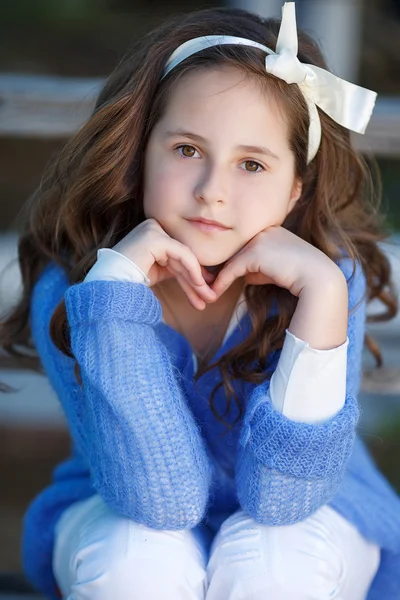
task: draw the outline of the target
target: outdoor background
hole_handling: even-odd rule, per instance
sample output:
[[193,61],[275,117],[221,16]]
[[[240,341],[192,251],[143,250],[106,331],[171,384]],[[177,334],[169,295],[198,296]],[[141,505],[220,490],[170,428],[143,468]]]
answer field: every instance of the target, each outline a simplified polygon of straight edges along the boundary
[[[16,86],[21,97],[34,92],[38,76],[59,76],[65,78],[92,78],[93,89],[111,72],[132,43],[168,16],[201,8],[220,6],[222,2],[106,0],[16,0],[0,3],[0,272],[8,265],[0,279],[0,311],[18,296],[19,274],[16,264],[17,216],[23,204],[39,183],[45,165],[65,141],[66,135],[27,133],[22,116],[11,129],[2,113],[8,93]],[[50,480],[52,468],[68,454],[68,436],[59,404],[45,377],[9,367],[0,371],[0,380],[21,388],[17,394],[0,395],[0,572],[20,571],[19,548],[22,516],[29,502]],[[354,0],[357,5],[357,29],[354,33],[354,55],[357,59],[353,66],[354,82],[378,92],[379,98],[387,99],[392,121],[393,146],[377,156],[382,175],[383,187],[382,211],[386,214],[391,237],[384,248],[392,261],[397,288],[400,278],[400,74],[400,0]],[[380,466],[395,487],[400,491],[400,326],[398,318],[386,324],[369,326],[368,330],[380,344],[385,362],[384,368],[373,372],[374,362],[366,351],[364,358],[365,373],[360,401],[363,409],[360,433],[367,442]],[[342,27],[339,20],[319,33],[322,42],[328,32],[338,47],[344,44]],[[298,0],[297,6],[303,5],[303,20],[314,2]],[[45,117],[47,109],[42,86],[39,101]],[[313,0],[317,4],[332,4],[332,0]],[[379,312],[382,307],[375,305],[369,308],[370,312]],[[335,0],[339,4],[352,4],[353,0]],[[266,0],[257,4],[265,11],[268,4]],[[237,3],[249,8],[258,3]],[[48,108],[49,117],[54,106],[50,102]],[[11,76],[23,76],[16,82]],[[29,123],[29,112],[23,116]],[[70,83],[66,95],[71,93]]]

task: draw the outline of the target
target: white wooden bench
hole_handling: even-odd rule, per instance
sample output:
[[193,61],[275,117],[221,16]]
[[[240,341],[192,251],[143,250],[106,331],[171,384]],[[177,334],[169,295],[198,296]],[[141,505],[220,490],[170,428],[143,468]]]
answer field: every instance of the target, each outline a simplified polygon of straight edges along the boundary
[[[52,137],[67,137],[72,134],[87,120],[94,106],[96,98],[104,82],[102,78],[73,78],[37,75],[0,74],[0,135],[6,136],[51,138]],[[379,97],[365,135],[353,134],[355,145],[362,151],[370,152],[378,156],[392,157],[400,155],[400,97]]]

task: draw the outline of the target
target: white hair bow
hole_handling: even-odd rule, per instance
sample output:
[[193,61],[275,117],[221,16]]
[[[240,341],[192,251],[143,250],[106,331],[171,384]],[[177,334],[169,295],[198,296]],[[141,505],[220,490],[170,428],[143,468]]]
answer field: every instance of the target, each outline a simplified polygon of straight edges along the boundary
[[310,118],[307,163],[311,162],[317,153],[321,139],[321,125],[316,105],[331,117],[336,122],[350,130],[363,134],[371,117],[377,96],[375,92],[348,82],[323,69],[310,64],[302,64],[297,57],[298,47],[297,29],[294,2],[286,2],[282,9],[282,19],[275,52],[266,46],[248,39],[234,36],[213,35],[194,38],[180,45],[170,56],[165,66],[162,79],[177,65],[190,56],[211,46],[227,44],[252,46],[262,50],[268,54],[265,59],[266,71],[290,84],[295,83],[299,86],[307,102]]

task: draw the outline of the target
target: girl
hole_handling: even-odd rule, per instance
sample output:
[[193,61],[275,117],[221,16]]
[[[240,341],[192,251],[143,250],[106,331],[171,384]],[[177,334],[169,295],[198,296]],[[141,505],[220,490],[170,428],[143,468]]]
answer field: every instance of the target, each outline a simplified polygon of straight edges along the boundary
[[316,45],[304,33],[297,37],[293,2],[284,6],[282,22],[262,19],[243,10],[213,9],[178,17],[149,34],[120,64],[107,81],[89,121],[65,147],[43,181],[28,212],[27,225],[18,245],[24,296],[1,326],[1,345],[11,352],[17,342],[36,349],[41,363],[63,406],[73,441],[71,457],[55,469],[52,482],[30,505],[24,518],[23,565],[33,584],[50,598],[87,599],[289,600],[293,599],[390,600],[400,596],[400,504],[396,495],[375,467],[360,439],[355,437],[367,299],[380,298],[389,306],[388,318],[397,312],[389,265],[376,243],[385,237],[371,202],[368,170],[350,144],[349,129],[365,130],[376,95],[330,75]]

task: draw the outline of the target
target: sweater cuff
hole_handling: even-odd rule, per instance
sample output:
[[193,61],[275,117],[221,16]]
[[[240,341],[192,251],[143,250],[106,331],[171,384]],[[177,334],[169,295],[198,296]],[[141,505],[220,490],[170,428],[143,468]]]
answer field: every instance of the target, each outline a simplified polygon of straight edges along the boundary
[[332,476],[341,471],[352,451],[359,417],[359,410],[357,400],[351,396],[347,396],[343,407],[334,417],[321,423],[312,424],[292,421],[273,408],[269,393],[269,382],[265,382],[254,390],[247,409],[239,442],[243,447],[247,445],[257,459],[267,467],[299,478],[317,479]]
[[66,291],[64,296],[69,325],[100,320],[105,321],[120,319],[154,326],[160,322],[162,317],[162,311],[160,302],[151,289],[144,284],[118,281],[94,280],[96,281],[83,282],[70,286]]

